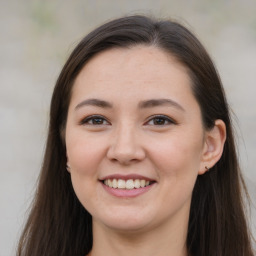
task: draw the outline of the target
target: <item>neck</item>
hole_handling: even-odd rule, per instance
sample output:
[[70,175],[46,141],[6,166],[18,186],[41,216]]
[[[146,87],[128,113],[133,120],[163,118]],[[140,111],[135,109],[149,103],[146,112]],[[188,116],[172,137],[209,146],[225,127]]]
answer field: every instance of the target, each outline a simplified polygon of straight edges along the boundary
[[186,256],[188,255],[186,247],[187,222],[174,220],[172,223],[166,223],[150,230],[136,231],[131,231],[127,232],[114,230],[100,224],[93,220],[93,247],[91,253],[87,256],[103,256],[107,255],[116,256],[155,256]]

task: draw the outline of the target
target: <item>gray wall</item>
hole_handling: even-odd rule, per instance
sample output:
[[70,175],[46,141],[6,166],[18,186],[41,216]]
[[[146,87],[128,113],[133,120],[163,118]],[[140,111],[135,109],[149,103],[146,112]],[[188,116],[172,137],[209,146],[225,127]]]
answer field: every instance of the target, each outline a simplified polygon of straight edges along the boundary
[[72,1],[6,0],[0,0],[0,29],[1,33],[0,42],[0,82],[0,161],[1,165],[0,194],[0,256],[14,255],[15,246],[26,216],[26,211],[32,198],[42,159],[47,127],[47,121],[50,97],[57,76],[68,55],[82,36],[98,25],[107,20],[124,14],[139,13],[153,14],[157,16],[175,18],[187,25],[196,33],[209,51],[216,63],[223,81],[231,107],[236,114],[235,125],[237,130],[241,161],[243,169],[253,200],[256,198],[256,174],[255,170],[256,162],[256,51],[256,0],[195,1],[177,0],[77,0]]

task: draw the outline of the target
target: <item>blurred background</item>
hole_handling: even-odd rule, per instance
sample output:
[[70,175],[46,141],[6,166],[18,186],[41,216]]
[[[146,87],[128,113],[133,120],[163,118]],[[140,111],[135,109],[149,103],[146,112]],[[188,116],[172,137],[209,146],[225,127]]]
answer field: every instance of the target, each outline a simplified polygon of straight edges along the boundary
[[[82,37],[94,28],[108,20],[128,14],[150,14],[160,17],[177,19],[193,31],[207,48],[215,63],[222,78],[230,105],[235,114],[234,119],[237,135],[241,162],[246,181],[255,207],[256,195],[256,79],[256,0],[217,0],[213,1],[193,0],[72,0],[0,0],[0,59],[0,164],[0,256],[14,255],[17,241],[27,215],[27,210],[33,197],[43,155],[47,130],[50,99],[54,84],[62,66],[72,50]],[[252,219],[251,226],[255,233],[256,217],[255,208],[252,208]]]

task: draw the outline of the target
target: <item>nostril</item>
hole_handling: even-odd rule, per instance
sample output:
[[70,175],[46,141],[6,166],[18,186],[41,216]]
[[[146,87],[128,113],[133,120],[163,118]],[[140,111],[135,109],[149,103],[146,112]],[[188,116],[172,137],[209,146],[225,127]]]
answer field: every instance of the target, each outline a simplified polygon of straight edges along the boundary
[[108,149],[107,154],[108,159],[112,161],[113,162],[118,162],[124,165],[126,165],[140,161],[145,157],[145,153],[140,140],[136,135],[136,131],[132,129],[127,130],[127,127],[123,128],[119,128],[121,129],[116,133],[114,138],[112,138],[111,142]]
[[107,154],[108,159],[113,162],[118,162],[123,165],[129,165],[129,164],[138,162],[144,159],[145,158],[145,154],[142,149],[126,150],[127,151],[123,150],[122,151],[117,149],[110,149],[108,153]]

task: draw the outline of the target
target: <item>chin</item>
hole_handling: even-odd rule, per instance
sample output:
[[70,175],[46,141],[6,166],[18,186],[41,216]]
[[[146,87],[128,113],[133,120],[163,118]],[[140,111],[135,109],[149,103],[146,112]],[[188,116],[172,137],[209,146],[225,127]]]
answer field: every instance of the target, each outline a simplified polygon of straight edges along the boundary
[[125,232],[125,234],[141,232],[145,230],[146,230],[148,225],[144,222],[132,221],[134,220],[129,219],[129,221],[121,222],[122,221],[109,222],[105,224],[108,228],[112,230],[120,233]]
[[[141,231],[145,229],[150,226],[153,222],[153,218],[150,216],[146,214],[141,214],[143,213],[138,214],[138,212],[134,213],[129,213],[127,212],[122,214],[122,212],[121,211],[117,212],[119,214],[113,214],[114,210],[111,215],[107,215],[101,216],[103,218],[98,217],[96,222],[110,229],[120,232],[136,232]],[[93,216],[93,220],[96,219]]]

